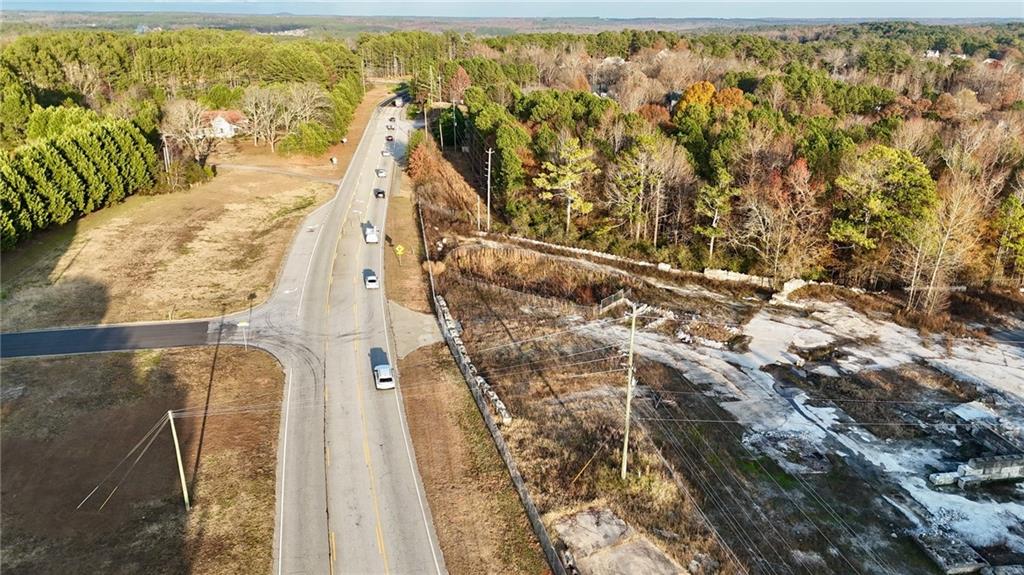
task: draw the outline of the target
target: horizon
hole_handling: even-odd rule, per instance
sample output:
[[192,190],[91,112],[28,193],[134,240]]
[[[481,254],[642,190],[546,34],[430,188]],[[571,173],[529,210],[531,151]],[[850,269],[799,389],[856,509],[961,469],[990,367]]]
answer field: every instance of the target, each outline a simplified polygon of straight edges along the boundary
[[[662,20],[785,21],[867,21],[890,20],[929,21],[953,20],[962,21],[1024,21],[1024,3],[999,1],[973,2],[925,2],[917,1],[889,2],[867,1],[860,2],[804,1],[650,2],[623,3],[607,2],[586,3],[577,1],[500,3],[496,2],[433,1],[367,2],[300,1],[292,2],[245,0],[160,0],[144,1],[110,0],[99,1],[47,0],[36,1],[7,0],[3,12],[18,12],[172,14],[204,14],[232,16],[283,16],[306,17],[481,19],[579,19],[615,21]],[[925,5],[929,13],[921,15]]]

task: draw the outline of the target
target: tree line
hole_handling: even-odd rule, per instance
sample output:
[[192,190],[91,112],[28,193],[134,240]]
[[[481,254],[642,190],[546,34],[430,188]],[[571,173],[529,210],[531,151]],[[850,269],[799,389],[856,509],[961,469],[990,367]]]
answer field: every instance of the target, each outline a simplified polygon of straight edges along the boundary
[[[700,81],[687,87],[672,108],[649,104],[629,113],[611,99],[578,90],[539,90],[517,95],[507,107],[492,100],[484,87],[473,85],[463,92],[472,127],[496,152],[494,180],[500,214],[512,232],[696,268],[711,266],[767,275],[780,282],[790,278],[827,279],[862,287],[904,286],[909,289],[908,307],[932,313],[942,309],[952,281],[976,283],[1006,276],[1024,277],[1024,174],[1024,121],[966,116],[942,128],[935,113],[912,109],[891,110],[895,95],[884,89],[858,91],[795,65],[774,76],[783,98],[772,103],[773,89],[742,89]],[[825,82],[836,98],[850,98],[851,106],[834,105],[840,116],[815,114],[814,102],[806,97],[808,82]],[[859,111],[865,121],[849,124],[841,119]]]
[[[320,154],[343,137],[364,92],[358,58],[344,42],[332,41],[287,40],[237,32],[188,30],[140,34],[87,31],[68,31],[21,35],[0,49],[0,144],[3,148],[3,244],[4,250],[49,225],[60,225],[141,190],[176,190],[212,176],[203,163],[220,140],[209,135],[212,110],[236,109],[248,116],[241,126],[256,142],[290,153]],[[172,160],[166,173],[155,170],[158,146],[167,146]]]
[[158,161],[155,150],[136,125],[126,120],[105,120],[67,127],[60,134],[43,137],[18,149],[15,154],[0,156],[0,246],[9,249],[35,232],[56,225],[62,225],[74,218],[92,212],[154,185]]

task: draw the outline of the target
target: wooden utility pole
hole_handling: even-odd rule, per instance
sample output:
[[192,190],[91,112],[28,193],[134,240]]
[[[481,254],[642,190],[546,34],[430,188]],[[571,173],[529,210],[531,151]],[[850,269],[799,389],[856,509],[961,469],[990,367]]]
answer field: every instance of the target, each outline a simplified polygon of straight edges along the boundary
[[[444,147],[443,130],[443,107],[442,112],[439,116],[438,124],[439,130],[440,145],[443,152]],[[438,85],[438,92],[439,100],[443,102],[442,75],[439,73],[437,77]]]
[[491,172],[493,148],[488,148],[487,153],[488,157],[487,164],[487,231],[491,232]]
[[631,413],[631,400],[633,395],[634,381],[633,373],[634,361],[634,345],[638,307],[634,302],[631,323],[628,357],[625,416],[625,425],[623,446],[621,464],[621,479],[625,480],[627,474],[629,437]]
[[185,507],[187,512],[190,511],[190,504],[188,492],[178,438],[173,420],[173,413],[170,409],[167,414],[175,449],[177,463],[182,490]]

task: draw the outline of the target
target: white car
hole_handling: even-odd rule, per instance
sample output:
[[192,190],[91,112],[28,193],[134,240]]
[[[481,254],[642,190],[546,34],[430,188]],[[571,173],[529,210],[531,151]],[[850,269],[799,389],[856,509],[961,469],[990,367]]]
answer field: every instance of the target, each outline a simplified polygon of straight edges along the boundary
[[391,152],[389,150],[385,149],[384,148],[381,152],[382,157],[386,157],[391,156]]
[[372,226],[364,227],[364,239],[367,244],[379,243],[379,233],[376,227]]
[[377,390],[383,390],[394,389],[395,385],[390,365],[387,364],[378,365],[373,367],[374,383]]
[[383,169],[379,168],[375,170],[375,172],[376,176],[382,178],[386,176],[386,171]]
[[364,285],[366,289],[379,289],[379,282],[377,276],[372,271],[364,277]]

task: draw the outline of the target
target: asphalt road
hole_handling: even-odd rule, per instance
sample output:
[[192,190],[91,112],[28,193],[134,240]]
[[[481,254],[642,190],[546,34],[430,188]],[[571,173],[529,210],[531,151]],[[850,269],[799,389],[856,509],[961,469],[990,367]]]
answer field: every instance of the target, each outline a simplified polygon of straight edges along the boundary
[[145,324],[89,327],[0,334],[0,358],[87,353],[92,352],[203,345],[208,342],[209,323],[204,321]]
[[[394,346],[389,335],[382,262],[387,199],[374,199],[372,189],[381,186],[391,193],[399,173],[394,158],[403,156],[411,124],[393,107],[380,107],[374,113],[335,197],[308,216],[295,236],[270,300],[250,311],[208,321],[109,326],[4,334],[0,338],[0,357],[10,357],[196,345],[211,343],[246,344],[267,350],[280,359],[286,374],[279,443],[273,572],[281,574],[386,573],[446,573],[416,464],[402,405],[400,373],[396,390],[379,391],[374,388],[371,367],[383,361],[395,362]],[[365,244],[361,227],[372,223],[382,230],[380,244]],[[373,269],[381,280],[381,290],[364,289],[363,275]],[[399,116],[396,131],[385,130],[389,116]],[[376,167],[388,171],[384,179],[373,175]],[[395,135],[395,143],[384,142],[387,134]],[[386,147],[394,155],[385,157],[380,152]]]

